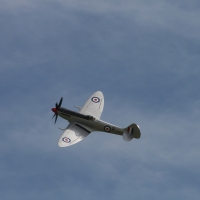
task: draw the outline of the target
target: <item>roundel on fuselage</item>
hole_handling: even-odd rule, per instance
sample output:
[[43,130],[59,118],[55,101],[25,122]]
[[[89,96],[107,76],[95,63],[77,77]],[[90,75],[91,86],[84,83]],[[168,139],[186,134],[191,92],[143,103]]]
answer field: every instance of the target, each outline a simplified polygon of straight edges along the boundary
[[111,130],[110,126],[105,126],[104,129],[106,132],[110,132]]

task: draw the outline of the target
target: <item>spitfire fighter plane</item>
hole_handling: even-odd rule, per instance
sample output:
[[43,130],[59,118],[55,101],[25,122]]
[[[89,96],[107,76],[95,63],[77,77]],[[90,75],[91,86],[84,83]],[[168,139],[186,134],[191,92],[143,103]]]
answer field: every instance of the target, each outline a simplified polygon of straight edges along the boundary
[[59,104],[56,103],[56,107],[51,109],[55,113],[53,117],[55,117],[55,124],[58,116],[59,116],[67,120],[69,124],[66,129],[62,129],[63,133],[60,138],[58,142],[58,146],[63,147],[70,146],[79,142],[91,133],[91,132],[96,131],[105,132],[122,136],[125,141],[129,141],[134,138],[139,139],[141,135],[140,130],[138,125],[134,123],[130,125],[126,128],[121,128],[101,120],[100,119],[104,106],[104,97],[102,91],[97,91],[89,97],[89,98],[82,107],[78,107],[80,111],[75,112],[62,107],[61,106],[63,98],[61,98]]

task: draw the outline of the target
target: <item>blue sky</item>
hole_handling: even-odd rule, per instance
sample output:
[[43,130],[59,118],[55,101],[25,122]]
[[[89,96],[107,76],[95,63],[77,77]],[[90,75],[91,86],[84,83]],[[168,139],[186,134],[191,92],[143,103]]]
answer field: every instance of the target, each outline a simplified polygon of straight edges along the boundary
[[[170,199],[195,200],[199,199],[200,172],[199,147],[200,135],[199,114],[200,44],[200,1],[132,0],[119,1],[43,0],[38,1],[28,0],[1,0],[0,15],[0,80],[1,108],[0,165],[0,195],[2,199],[50,199],[107,199],[111,200],[126,199],[142,199],[166,200]],[[102,120],[124,127],[136,122],[140,126],[142,135],[141,139],[128,142],[123,141],[122,137],[96,132],[91,134],[81,142],[68,148],[58,148],[57,142],[62,132],[57,127],[66,127],[69,123],[59,117],[56,126],[51,119],[53,115],[51,109],[63,95],[63,107],[75,110],[74,105],[82,106],[89,96],[97,90],[104,92],[105,104]]]

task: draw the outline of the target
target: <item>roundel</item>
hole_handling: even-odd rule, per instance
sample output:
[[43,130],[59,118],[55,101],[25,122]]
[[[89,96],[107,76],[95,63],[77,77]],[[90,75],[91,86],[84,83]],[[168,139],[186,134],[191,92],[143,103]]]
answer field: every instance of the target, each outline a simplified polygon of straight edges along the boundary
[[97,103],[101,100],[97,97],[92,97],[92,99],[91,100],[95,103]]
[[67,137],[65,137],[61,139],[63,140],[63,141],[67,143],[70,143],[72,141]]
[[104,129],[106,132],[110,132],[111,130],[110,126],[105,126]]

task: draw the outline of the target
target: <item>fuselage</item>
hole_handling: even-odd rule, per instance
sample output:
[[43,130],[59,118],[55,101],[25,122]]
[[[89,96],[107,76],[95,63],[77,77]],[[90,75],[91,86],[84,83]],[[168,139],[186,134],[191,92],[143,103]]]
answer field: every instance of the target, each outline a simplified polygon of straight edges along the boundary
[[99,119],[95,119],[94,117],[90,115],[86,115],[64,108],[63,109],[62,107],[57,109],[57,114],[61,117],[69,121],[70,122],[74,122],[80,125],[84,126],[85,129],[91,132],[94,131],[108,132],[111,133],[115,134],[122,135],[124,131],[124,129],[103,121]]

